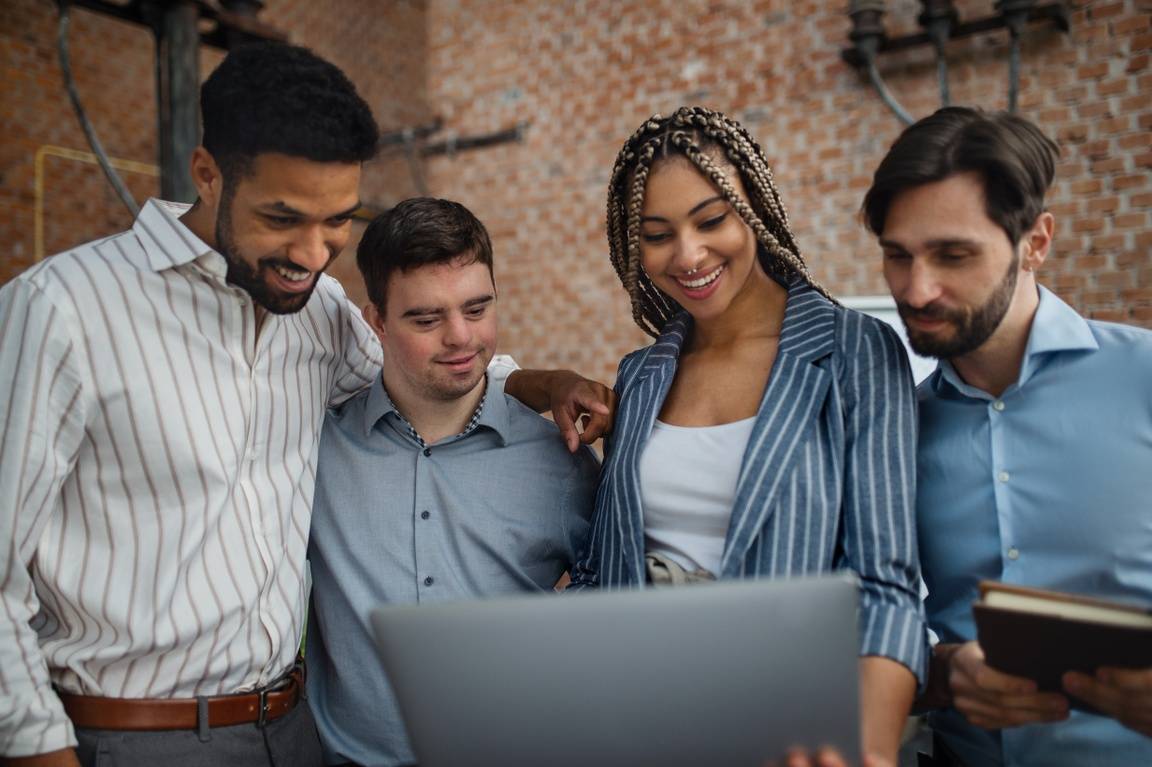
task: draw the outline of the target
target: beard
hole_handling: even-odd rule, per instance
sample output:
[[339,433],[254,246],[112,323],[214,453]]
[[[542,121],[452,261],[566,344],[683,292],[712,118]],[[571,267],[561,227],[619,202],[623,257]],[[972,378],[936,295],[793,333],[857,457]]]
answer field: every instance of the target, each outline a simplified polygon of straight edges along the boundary
[[[897,309],[904,322],[910,345],[917,354],[928,357],[947,359],[964,355],[973,351],[985,343],[1001,323],[1009,308],[1017,282],[1019,255],[1015,254],[1004,276],[984,303],[975,309],[965,307],[950,309],[931,304],[921,309],[915,309],[906,304],[898,303]],[[915,330],[908,324],[909,317],[946,321],[955,329],[952,337],[941,337]]]
[[314,276],[312,284],[307,291],[296,293],[286,293],[278,291],[269,284],[266,275],[277,265],[298,271],[300,267],[285,259],[270,257],[259,258],[255,267],[242,257],[236,244],[231,219],[232,195],[226,190],[221,201],[215,230],[216,248],[227,263],[226,281],[248,293],[257,304],[273,314],[290,314],[298,312],[306,305],[315,288],[319,275]]

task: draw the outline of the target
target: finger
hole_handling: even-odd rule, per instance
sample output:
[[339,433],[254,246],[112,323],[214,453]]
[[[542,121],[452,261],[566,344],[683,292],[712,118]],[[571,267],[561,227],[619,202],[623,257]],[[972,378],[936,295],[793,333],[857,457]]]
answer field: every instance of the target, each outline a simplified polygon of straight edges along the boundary
[[816,753],[816,764],[820,767],[848,767],[842,756],[835,749],[828,747],[821,747]]
[[585,444],[591,444],[602,437],[606,435],[611,424],[611,418],[606,414],[594,413],[592,414],[587,414],[587,421],[580,439]]
[[1095,677],[1100,682],[1135,693],[1152,694],[1152,669],[1130,669],[1115,667],[1102,667],[1097,670]]
[[1022,695],[1036,692],[1037,686],[1033,680],[1004,673],[989,666],[984,662],[982,653],[977,654],[957,652],[949,680],[954,690],[977,689],[985,692]]
[[1057,702],[1050,701],[1048,695],[1037,702],[1036,696],[1031,696],[1024,701],[1026,705],[1019,705],[1020,700],[1011,700],[1016,705],[1010,706],[1004,705],[998,701],[993,702],[967,697],[954,699],[954,705],[971,723],[990,729],[997,729],[1031,723],[1050,722],[1060,721],[1068,717],[1068,701],[1060,696],[1053,696]]
[[1070,694],[1103,712],[1126,723],[1130,720],[1134,722],[1147,719],[1152,721],[1152,701],[1147,694],[1134,694],[1131,689],[1118,687],[1098,680],[1084,674],[1069,671],[1063,678],[1063,684]]
[[553,410],[553,419],[559,429],[569,451],[574,453],[579,448],[580,440],[580,435],[569,411],[563,407],[558,407]]

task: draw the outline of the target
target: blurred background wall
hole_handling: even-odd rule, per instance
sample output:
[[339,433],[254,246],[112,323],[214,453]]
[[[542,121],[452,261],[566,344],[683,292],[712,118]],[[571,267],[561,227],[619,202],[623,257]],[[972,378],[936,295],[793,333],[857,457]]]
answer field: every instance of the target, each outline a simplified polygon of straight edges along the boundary
[[[643,343],[607,257],[603,218],[606,183],[617,149],[646,116],[700,103],[726,112],[743,122],[764,146],[807,260],[816,276],[842,298],[885,296],[878,249],[857,222],[856,213],[874,167],[902,127],[859,73],[840,59],[851,26],[845,0],[518,0],[268,0],[259,18],[342,67],[369,101],[383,130],[395,131],[443,121],[432,142],[498,132],[525,122],[521,140],[415,159],[393,146],[366,167],[362,198],[379,211],[416,192],[422,182],[431,194],[461,200],[485,221],[493,235],[500,300],[501,346],[526,366],[567,366],[611,382],[619,356]],[[1088,316],[1152,327],[1152,2],[1148,0],[1074,1],[1067,35],[1047,25],[1030,25],[1023,41],[1020,111],[1057,138],[1063,153],[1051,207],[1057,218],[1057,247],[1040,279]],[[0,21],[0,284],[50,253],[127,227],[131,220],[94,164],[63,89],[55,48],[57,6],[48,0],[2,0]],[[146,28],[76,8],[70,38],[77,88],[108,154],[123,162],[125,179],[138,200],[158,193],[153,36]],[[1002,29],[949,42],[952,102],[997,109],[1007,104],[1008,33]],[[915,117],[926,115],[939,105],[934,56],[924,47],[882,55],[879,66],[892,90]],[[889,36],[919,31],[917,0],[888,0],[886,22]],[[359,304],[364,296],[349,249],[332,270]],[[993,0],[958,0],[961,19],[993,15]],[[220,50],[201,49],[202,76],[220,61]]]

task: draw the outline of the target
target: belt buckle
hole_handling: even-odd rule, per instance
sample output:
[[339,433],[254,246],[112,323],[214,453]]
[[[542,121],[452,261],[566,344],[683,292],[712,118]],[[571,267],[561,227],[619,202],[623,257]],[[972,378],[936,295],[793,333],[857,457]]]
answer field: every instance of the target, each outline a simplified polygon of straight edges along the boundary
[[267,723],[267,714],[269,710],[268,699],[267,701],[268,692],[267,688],[263,688],[258,691],[258,719],[256,723],[258,728],[263,729]]

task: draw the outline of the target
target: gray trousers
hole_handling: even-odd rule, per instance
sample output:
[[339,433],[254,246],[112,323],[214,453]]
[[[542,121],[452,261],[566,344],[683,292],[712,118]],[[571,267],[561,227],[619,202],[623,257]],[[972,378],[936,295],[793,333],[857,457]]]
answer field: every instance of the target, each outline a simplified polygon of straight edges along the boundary
[[141,731],[77,729],[79,760],[84,767],[143,767],[150,764],[165,767],[320,767],[323,763],[317,729],[307,702],[303,697],[292,711],[260,728],[255,723],[211,728],[203,740],[198,730]]

